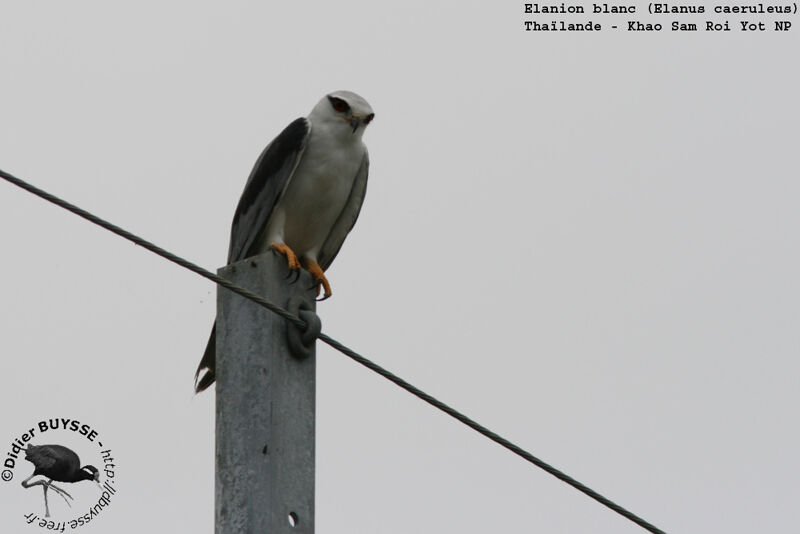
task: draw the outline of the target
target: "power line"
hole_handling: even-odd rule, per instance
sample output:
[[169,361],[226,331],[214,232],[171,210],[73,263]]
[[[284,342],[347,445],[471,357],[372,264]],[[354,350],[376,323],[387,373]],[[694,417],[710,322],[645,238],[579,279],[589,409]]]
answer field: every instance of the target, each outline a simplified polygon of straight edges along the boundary
[[[447,414],[514,453],[645,529],[655,534],[665,534],[665,532],[590,488],[456,410],[325,334],[321,333],[318,338],[333,348],[443,412]],[[304,321],[268,300],[226,280],[213,273],[119,227],[12,175],[0,170],[0,177],[21,188],[79,216],[148,250],[166,259],[198,274],[233,292],[262,306],[301,328],[305,327]]]

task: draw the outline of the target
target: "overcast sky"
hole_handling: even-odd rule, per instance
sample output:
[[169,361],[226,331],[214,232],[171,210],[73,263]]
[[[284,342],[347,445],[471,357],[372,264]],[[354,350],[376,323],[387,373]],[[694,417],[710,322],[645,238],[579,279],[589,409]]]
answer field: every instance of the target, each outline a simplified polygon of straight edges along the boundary
[[[523,2],[135,2],[33,2],[5,0],[0,8],[0,167],[213,270],[225,262],[231,217],[249,171],[263,147],[290,121],[306,114],[326,92],[349,88],[367,98],[377,114],[365,136],[371,159],[369,188],[361,217],[328,274],[335,296],[319,306],[323,330],[669,532],[783,532],[797,524],[800,372],[797,142],[800,122],[797,27],[790,30],[764,33],[631,33],[621,30],[586,34],[523,32]],[[214,285],[9,184],[0,186],[0,338],[2,342],[2,448],[42,418],[69,417],[91,424],[115,453],[118,492],[91,530],[124,534],[147,532],[214,532],[214,391],[194,397],[191,382],[216,311]],[[321,344],[318,347],[316,529],[318,533],[642,533],[642,529]],[[0,484],[0,524],[4,532],[39,532],[23,521],[23,512],[41,511],[42,491],[18,486],[33,468],[22,460],[12,482]],[[51,495],[51,512],[68,517],[64,502]],[[93,492],[74,484],[74,495]]]

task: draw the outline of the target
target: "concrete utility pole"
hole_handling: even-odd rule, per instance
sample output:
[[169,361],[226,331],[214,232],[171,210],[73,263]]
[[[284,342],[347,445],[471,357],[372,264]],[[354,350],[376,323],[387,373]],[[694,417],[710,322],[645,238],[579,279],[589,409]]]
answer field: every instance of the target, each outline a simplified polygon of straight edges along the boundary
[[[287,328],[297,328],[261,306],[220,287],[218,291],[216,386],[216,534],[310,534],[314,533],[315,447],[315,357],[313,344],[308,358],[294,356],[287,341]],[[314,307],[313,278],[304,270],[294,285],[286,279],[289,272],[285,258],[272,251],[219,269],[217,274],[268,299],[286,309],[291,297],[303,297]]]

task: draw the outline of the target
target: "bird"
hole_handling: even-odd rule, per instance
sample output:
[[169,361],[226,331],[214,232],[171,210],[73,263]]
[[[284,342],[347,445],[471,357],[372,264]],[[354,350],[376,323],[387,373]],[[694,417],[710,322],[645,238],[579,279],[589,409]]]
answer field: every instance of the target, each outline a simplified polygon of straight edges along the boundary
[[[99,472],[97,468],[91,465],[81,467],[78,455],[70,449],[61,445],[29,445],[25,451],[25,459],[34,464],[35,468],[33,474],[21,483],[25,489],[39,484],[43,486],[46,513],[44,517],[50,517],[47,496],[47,490],[51,489],[59,495],[71,506],[68,499],[72,499],[71,495],[62,489],[54,485],[53,481],[73,483],[84,480],[91,480],[99,484]],[[31,483],[27,482],[37,475],[42,475],[48,480],[41,480]]]
[[[291,274],[296,274],[295,282],[302,266],[314,277],[318,297],[322,288],[324,301],[332,295],[331,286],[324,273],[334,260],[358,217],[365,197],[369,165],[368,151],[362,139],[366,127],[373,121],[375,114],[367,101],[356,93],[343,90],[325,94],[306,117],[294,120],[266,146],[251,171],[233,217],[228,256],[228,265],[272,249],[285,257]],[[195,392],[200,393],[215,381],[216,320],[195,376]]]

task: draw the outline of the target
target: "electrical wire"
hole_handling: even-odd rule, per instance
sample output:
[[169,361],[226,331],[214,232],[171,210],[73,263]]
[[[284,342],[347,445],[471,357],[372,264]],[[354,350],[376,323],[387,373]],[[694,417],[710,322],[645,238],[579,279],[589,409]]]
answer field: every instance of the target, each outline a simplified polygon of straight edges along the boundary
[[[645,529],[655,534],[665,534],[665,532],[561,471],[418,388],[327,335],[321,332],[318,339],[365,367],[375,372],[415,396],[466,425],[491,440],[564,482]],[[17,186],[81,217],[156,254],[262,306],[302,329],[306,323],[296,316],[266,299],[164,249],[101,218],[4,171],[0,170],[0,177]]]

